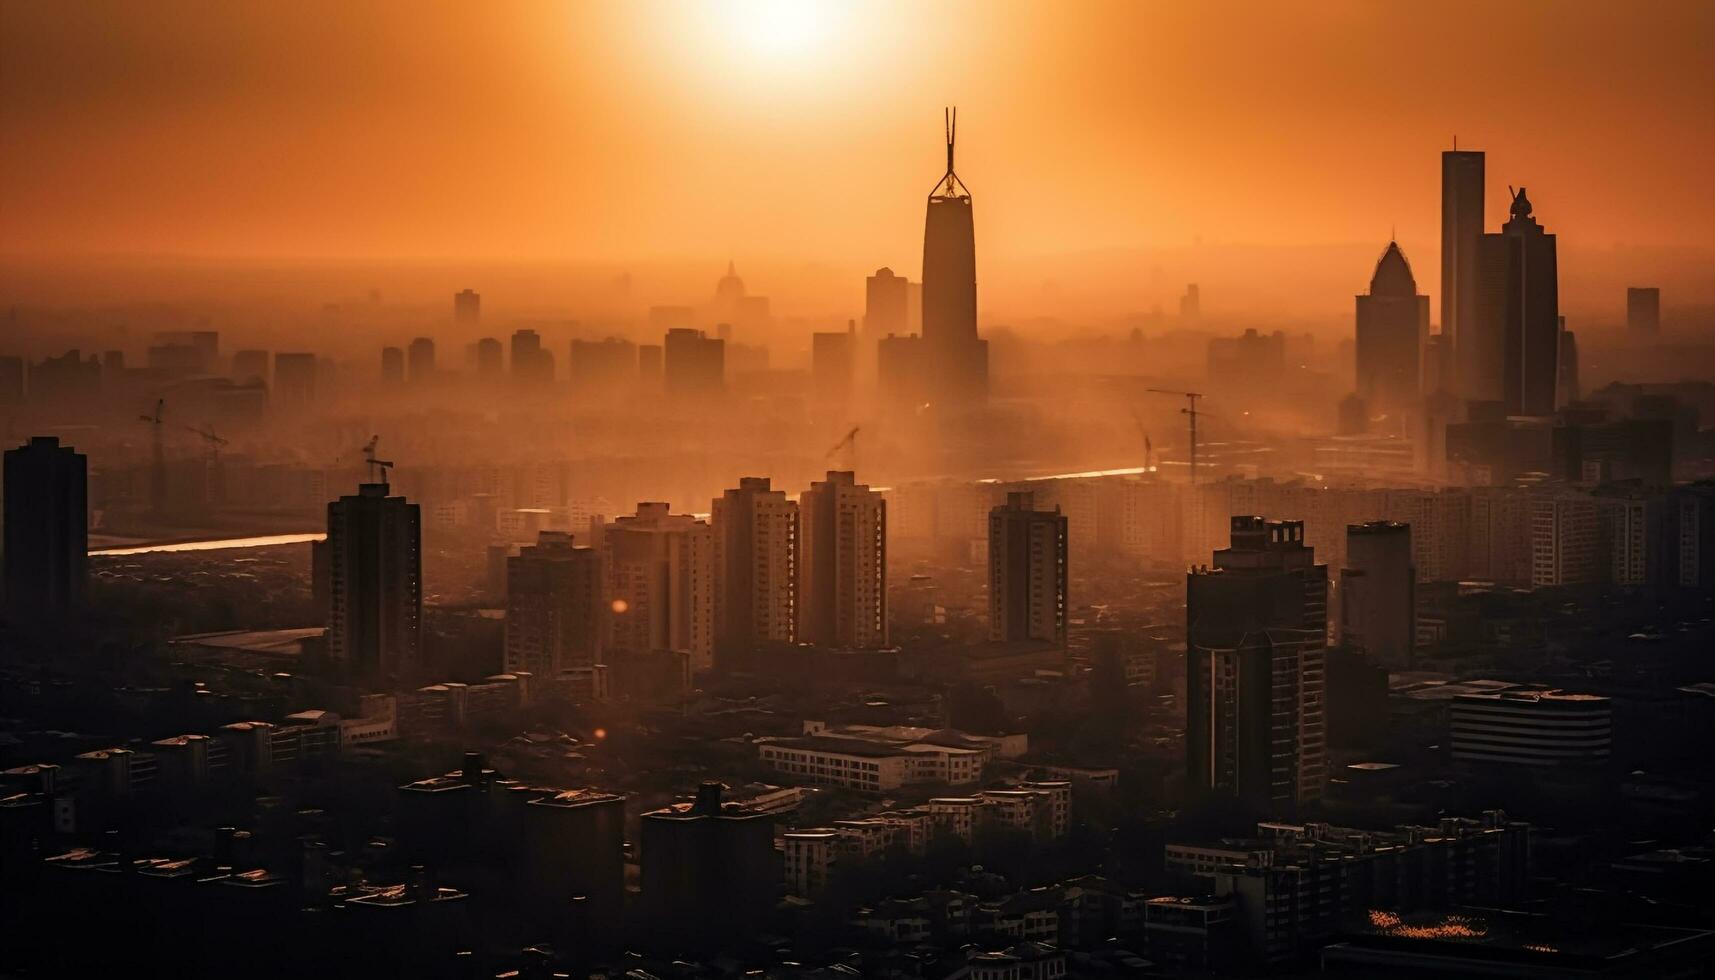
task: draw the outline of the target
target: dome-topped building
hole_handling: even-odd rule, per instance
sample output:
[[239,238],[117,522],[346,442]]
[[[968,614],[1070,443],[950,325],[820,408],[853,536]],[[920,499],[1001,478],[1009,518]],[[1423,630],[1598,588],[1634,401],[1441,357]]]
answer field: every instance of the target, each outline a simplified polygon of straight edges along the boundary
[[1378,261],[1370,283],[1370,296],[1415,296],[1418,292],[1409,263],[1396,241],[1391,241]]
[[1367,294],[1356,297],[1356,394],[1372,413],[1385,418],[1387,432],[1401,434],[1407,416],[1417,411],[1423,385],[1424,352],[1428,338],[1428,297],[1419,295],[1410,265],[1396,241],[1390,242],[1376,264]]

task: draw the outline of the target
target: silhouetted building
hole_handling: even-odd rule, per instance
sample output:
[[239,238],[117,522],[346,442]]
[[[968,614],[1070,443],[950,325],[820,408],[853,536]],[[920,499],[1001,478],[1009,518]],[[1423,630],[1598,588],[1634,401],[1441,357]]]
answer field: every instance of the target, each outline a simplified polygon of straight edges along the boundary
[[820,400],[837,404],[846,402],[850,396],[856,370],[856,334],[855,325],[846,332],[817,332],[812,335],[812,378],[814,395]]
[[703,782],[693,803],[680,803],[641,815],[641,857],[640,880],[642,897],[652,929],[681,941],[695,944],[729,941],[736,937],[753,935],[772,906],[779,877],[773,841],[772,816],[739,804],[722,804],[723,786],[717,782]]
[[543,387],[552,383],[554,376],[553,358],[550,352],[543,349],[539,335],[532,329],[524,328],[515,331],[511,338],[511,365],[514,382],[525,387]]
[[[1478,254],[1483,233],[1485,188],[1485,157],[1482,151],[1443,151],[1442,156],[1441,272],[1440,318],[1443,353],[1442,390],[1450,391],[1462,399],[1498,397],[1474,393],[1466,386],[1486,377],[1491,369],[1480,361],[1484,346],[1478,342]],[[1492,385],[1483,380],[1476,390],[1487,391]]]
[[1181,320],[1189,323],[1193,323],[1199,320],[1201,315],[1200,288],[1198,284],[1190,283],[1186,288],[1179,301],[1179,315]]
[[1660,287],[1627,287],[1627,329],[1633,333],[1654,335],[1660,332]]
[[709,525],[690,516],[671,514],[666,503],[647,502],[638,504],[635,515],[620,517],[603,528],[602,544],[608,580],[606,594],[611,603],[610,647],[619,658],[665,652],[685,657],[685,673],[708,670],[713,663],[714,536]]
[[1452,757],[1459,762],[1534,767],[1603,764],[1610,755],[1612,739],[1612,711],[1608,697],[1541,690],[1505,690],[1496,692],[1460,694],[1453,699],[1450,715]]
[[763,644],[792,644],[797,637],[799,506],[782,491],[771,489],[768,477],[744,477],[737,489],[729,489],[711,503],[715,553],[715,590],[714,621],[716,657],[723,659],[746,656]]
[[1704,480],[1674,488],[1669,492],[1663,510],[1663,521],[1659,553],[1661,565],[1655,580],[1667,586],[1715,591],[1715,480]]
[[[489,379],[499,378],[504,372],[504,348],[499,339],[491,337],[485,337],[475,341],[475,365],[478,376]],[[516,354],[514,362],[516,366]]]
[[4,600],[13,616],[28,616],[71,609],[83,603],[87,585],[88,514],[86,457],[51,436],[36,436],[19,448],[6,451],[4,458]]
[[589,673],[602,661],[606,629],[602,556],[592,548],[575,547],[570,532],[542,531],[536,544],[521,548],[519,555],[507,558],[507,580],[504,667],[509,672],[526,671],[539,681],[591,680]]
[[466,326],[473,326],[480,321],[480,295],[474,291],[468,288],[454,294],[453,299],[453,310],[455,323]]
[[280,352],[274,358],[274,368],[273,403],[283,407],[300,410],[315,404],[319,367],[315,354],[310,353],[292,352]]
[[1044,641],[1065,647],[1067,635],[1068,587],[1068,520],[1057,507],[1052,511],[1036,511],[1032,492],[1008,492],[1006,503],[990,510],[988,537],[989,589],[989,638],[994,642]]
[[954,171],[956,113],[947,124],[947,170],[927,202],[923,259],[923,351],[928,355],[936,400],[965,403],[986,397],[988,385],[988,344],[978,337],[974,232],[971,196]]
[[797,598],[799,614],[797,640],[842,649],[875,649],[888,645],[886,578],[886,504],[880,493],[856,482],[852,471],[829,471],[824,481],[816,482],[800,495],[799,582]]
[[1286,364],[1286,335],[1280,331],[1263,335],[1253,328],[1248,328],[1238,337],[1218,337],[1209,339],[1207,350],[1207,374],[1210,379],[1230,385],[1278,385],[1283,378]]
[[1346,561],[1339,578],[1340,643],[1347,647],[1365,652],[1392,669],[1405,669],[1411,665],[1416,639],[1416,569],[1413,563],[1411,526],[1397,522],[1377,521],[1347,526]]
[[1578,349],[1575,334],[1565,328],[1565,317],[1561,316],[1560,323],[1558,397],[1557,409],[1582,400],[1582,395]]
[[883,337],[894,335],[903,336],[909,332],[908,324],[909,284],[907,278],[897,275],[889,268],[884,267],[866,279],[866,301],[862,334],[864,350],[863,360],[868,361],[876,356],[875,349]]
[[1559,320],[1555,236],[1546,233],[1532,215],[1532,207],[1522,187],[1513,198],[1510,218],[1499,234],[1484,234],[1479,248],[1477,329],[1470,381],[1465,390],[1467,400],[1500,401],[1509,416],[1552,416],[1557,404]]
[[436,371],[436,360],[435,343],[431,338],[419,337],[410,342],[408,349],[409,380],[415,384],[427,382],[434,378]]
[[1391,242],[1376,265],[1367,295],[1356,296],[1356,390],[1371,412],[1383,412],[1390,418],[1390,431],[1397,431],[1403,416],[1415,410],[1422,395],[1423,357],[1428,337],[1429,297],[1417,294],[1412,271],[1396,242]]
[[389,346],[381,349],[381,381],[390,384],[400,384],[404,382],[406,372],[405,351],[399,347]]
[[1214,568],[1196,568],[1187,576],[1187,758],[1189,783],[1195,791],[1235,796],[1258,808],[1321,798],[1326,780],[1326,738],[1324,708],[1324,661],[1327,632],[1327,571],[1303,542],[1303,522],[1233,516],[1230,548],[1215,551]]
[[877,387],[885,404],[895,407],[918,407],[928,398],[928,382],[923,342],[916,334],[907,336],[889,335],[881,339],[877,346]]
[[639,356],[637,346],[626,340],[610,337],[600,341],[573,340],[570,345],[568,372],[574,396],[602,395],[628,391],[637,379],[639,370]]
[[358,495],[348,495],[328,504],[329,606],[327,624],[328,657],[346,669],[362,676],[408,677],[422,666],[422,587],[419,507],[400,496],[390,496],[387,482],[361,484]]
[[719,339],[707,337],[703,331],[686,328],[676,328],[666,332],[664,344],[663,387],[668,396],[692,399],[717,395],[723,390],[725,374],[725,342]]

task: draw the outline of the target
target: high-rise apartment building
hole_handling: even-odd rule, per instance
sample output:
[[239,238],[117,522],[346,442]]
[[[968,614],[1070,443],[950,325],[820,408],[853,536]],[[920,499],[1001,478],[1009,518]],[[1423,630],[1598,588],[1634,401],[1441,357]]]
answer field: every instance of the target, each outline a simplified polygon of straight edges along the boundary
[[768,477],[747,477],[712,502],[715,561],[714,643],[717,658],[742,657],[764,644],[791,644],[797,640],[799,505],[782,491],[772,489]]
[[433,339],[426,337],[412,339],[408,347],[409,380],[414,384],[424,383],[432,380],[436,372],[436,353]]
[[716,395],[723,391],[725,374],[725,342],[718,338],[709,338],[703,331],[687,328],[676,328],[666,331],[664,342],[663,387],[668,396],[691,398]]
[[671,514],[667,503],[640,502],[634,515],[619,518],[602,528],[610,611],[609,648],[618,656],[668,651],[685,655],[691,671],[706,671],[713,666],[714,535],[710,525],[689,515]]
[[523,547],[518,555],[507,558],[507,599],[505,629],[505,670],[530,672],[539,681],[569,680],[593,670],[602,661],[606,628],[606,609],[601,555],[592,548],[574,546],[571,533],[543,530],[534,545]]
[[461,325],[474,325],[480,321],[480,294],[468,288],[453,294],[453,310],[455,322]]
[[1654,335],[1660,332],[1660,287],[1628,287],[1626,301],[1628,330],[1636,334]]
[[1388,668],[1403,669],[1411,665],[1416,635],[1416,572],[1412,557],[1412,529],[1410,525],[1387,521],[1375,521],[1347,526],[1346,563],[1339,578],[1340,641],[1344,646],[1367,653]]
[[924,351],[928,356],[936,400],[960,404],[986,398],[988,383],[988,344],[978,337],[972,196],[954,171],[956,113],[947,122],[947,170],[929,197],[926,209],[922,289]]
[[420,516],[419,507],[402,496],[391,496],[387,482],[361,484],[357,493],[329,503],[327,545],[329,588],[326,641],[329,658],[350,672],[364,677],[407,678],[422,666],[422,594]]
[[26,616],[71,609],[83,603],[87,585],[88,506],[87,499],[87,458],[52,436],[36,436],[20,447],[4,452],[4,601],[13,615]]
[[1235,796],[1255,806],[1301,803],[1321,798],[1326,781],[1325,661],[1327,628],[1327,570],[1303,542],[1304,523],[1235,515],[1231,520],[1231,547],[1214,552],[1214,567],[1195,568],[1187,577],[1187,760],[1190,785],[1201,792]]
[[313,353],[293,352],[281,352],[274,357],[274,381],[271,399],[275,405],[293,409],[304,409],[315,403],[319,368],[316,357]]
[[865,308],[862,329],[864,360],[873,360],[876,346],[883,337],[896,334],[902,336],[909,332],[909,283],[905,277],[897,275],[889,268],[883,267],[866,279]]
[[554,377],[554,366],[551,352],[544,350],[538,333],[534,329],[523,328],[514,332],[511,338],[511,363],[514,382],[522,386],[539,387],[551,384]]
[[388,346],[381,349],[380,373],[381,381],[387,384],[400,384],[405,381],[406,371],[405,350],[395,346]]
[[1442,389],[1464,398],[1482,397],[1467,394],[1466,378],[1478,379],[1485,369],[1475,362],[1480,348],[1473,340],[1476,328],[1478,249],[1483,234],[1485,187],[1485,157],[1483,152],[1454,150],[1442,152],[1441,279],[1440,316],[1443,357],[1447,359],[1441,366]]
[[1042,641],[1065,647],[1067,637],[1069,524],[1057,506],[1053,511],[1037,511],[1033,492],[1009,492],[1006,503],[990,510],[988,538],[989,585],[989,634],[992,642]]
[[479,376],[490,379],[499,377],[504,371],[504,348],[499,339],[491,337],[484,337],[475,342],[475,366]]
[[880,493],[856,482],[852,471],[829,471],[825,480],[813,483],[800,497],[798,619],[797,640],[843,649],[875,649],[888,645],[886,578],[886,505]]
[[846,332],[817,332],[812,335],[812,388],[817,399],[835,405],[842,404],[849,399],[855,378],[857,336],[854,326]]
[[1587,493],[1566,489],[1551,489],[1532,494],[1529,506],[1529,520],[1531,567],[1530,585],[1536,588],[1595,583],[1603,580],[1605,571],[1601,561],[1602,522],[1597,500]]
[[1367,295],[1356,296],[1356,389],[1371,415],[1386,414],[1390,432],[1397,432],[1406,413],[1415,411],[1422,393],[1423,359],[1428,337],[1429,297],[1418,294],[1410,266],[1396,242],[1391,242],[1376,265]]
[[1555,235],[1546,233],[1535,218],[1523,187],[1513,197],[1509,219],[1499,234],[1484,234],[1479,248],[1476,353],[1466,399],[1501,402],[1507,416],[1549,416],[1555,412],[1558,396],[1560,322]]

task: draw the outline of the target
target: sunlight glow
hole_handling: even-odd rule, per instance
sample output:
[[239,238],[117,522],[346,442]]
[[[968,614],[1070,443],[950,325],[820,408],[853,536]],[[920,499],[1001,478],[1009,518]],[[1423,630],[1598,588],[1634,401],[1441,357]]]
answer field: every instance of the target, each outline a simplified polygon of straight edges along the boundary
[[724,6],[724,16],[734,31],[755,53],[775,56],[804,54],[821,44],[832,32],[834,9],[828,0],[739,0]]

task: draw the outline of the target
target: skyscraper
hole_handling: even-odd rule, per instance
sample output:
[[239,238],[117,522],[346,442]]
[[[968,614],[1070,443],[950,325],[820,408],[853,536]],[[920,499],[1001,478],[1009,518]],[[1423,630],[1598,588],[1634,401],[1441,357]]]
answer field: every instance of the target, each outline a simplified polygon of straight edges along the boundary
[[690,671],[707,671],[713,664],[714,541],[711,526],[688,515],[671,514],[667,503],[640,502],[634,515],[622,517],[604,526],[602,538],[606,560],[607,596],[611,603],[609,646],[619,656],[669,651],[685,655]]
[[1195,568],[1187,577],[1187,760],[1190,785],[1198,791],[1235,796],[1257,807],[1304,802],[1321,797],[1326,780],[1325,667],[1327,624],[1327,571],[1303,542],[1303,523],[1234,515],[1231,519],[1231,547],[1214,552],[1214,568]]
[[1560,326],[1555,235],[1547,234],[1535,219],[1523,187],[1513,197],[1509,219],[1499,234],[1484,234],[1479,245],[1477,342],[1480,387],[1467,390],[1467,399],[1500,400],[1508,416],[1552,416],[1557,404]]
[[1558,407],[1564,407],[1582,399],[1578,351],[1575,333],[1565,328],[1565,316],[1560,316],[1560,323],[1558,397]]
[[405,353],[403,349],[393,346],[383,347],[381,354],[381,379],[383,383],[394,384],[404,383],[406,372]]
[[703,331],[687,328],[675,328],[667,331],[664,340],[663,385],[668,396],[693,398],[718,394],[724,387],[725,365],[725,342],[717,338],[709,338]]
[[431,338],[420,337],[411,341],[408,348],[409,379],[414,384],[427,382],[434,377],[436,369],[435,344]]
[[84,599],[87,583],[87,458],[50,436],[36,436],[19,448],[6,451],[4,458],[4,600],[12,615],[33,615],[76,608]]
[[1347,526],[1347,565],[1341,569],[1339,582],[1340,640],[1344,646],[1366,652],[1382,664],[1393,669],[1409,668],[1415,646],[1416,621],[1415,602],[1416,569],[1412,561],[1412,537],[1410,525],[1385,520]]
[[511,361],[513,381],[520,386],[545,386],[553,382],[553,361],[551,353],[542,348],[540,336],[534,329],[523,328],[514,332],[511,338]]
[[782,491],[771,489],[769,478],[744,477],[736,489],[729,489],[711,503],[715,554],[715,591],[714,624],[717,658],[743,657],[762,644],[796,642],[797,622],[799,506]]
[[814,393],[818,400],[839,405],[849,398],[855,375],[855,358],[856,334],[854,325],[845,332],[817,332],[812,335],[812,378]]
[[1484,378],[1483,369],[1475,362],[1480,348],[1468,342],[1470,333],[1475,328],[1476,306],[1477,254],[1483,231],[1485,192],[1485,157],[1482,151],[1460,151],[1456,149],[1442,153],[1441,285],[1440,316],[1443,356],[1449,358],[1440,371],[1443,389],[1466,399],[1485,396],[1466,394],[1466,378]]
[[893,334],[905,334],[908,330],[909,285],[906,278],[895,274],[890,268],[884,267],[866,279],[866,300],[863,324],[863,340],[866,348],[872,348],[883,337]]
[[509,671],[527,671],[541,681],[571,680],[578,672],[591,670],[602,661],[606,627],[601,554],[591,548],[575,547],[570,532],[542,531],[536,544],[523,547],[518,555],[507,558],[507,603],[505,627],[505,668]]
[[497,378],[504,372],[504,349],[498,338],[484,337],[475,342],[475,358],[477,374],[485,378]]
[[923,336],[937,400],[966,403],[986,397],[988,381],[988,345],[978,337],[972,196],[954,171],[956,112],[947,118],[947,171],[927,200],[923,262]]
[[1660,291],[1658,287],[1627,287],[1627,328],[1635,334],[1657,334],[1660,330]]
[[1386,413],[1390,431],[1396,431],[1404,414],[1415,409],[1422,393],[1423,359],[1428,336],[1429,298],[1418,294],[1410,266],[1396,242],[1390,243],[1377,263],[1367,295],[1356,296],[1356,391],[1371,413]]
[[1057,507],[1051,511],[1036,511],[1033,492],[1010,492],[1005,503],[990,510],[988,540],[989,586],[989,632],[992,642],[1044,641],[1065,647],[1067,635],[1068,581],[1068,520]]
[[420,519],[419,507],[400,496],[390,496],[386,481],[360,484],[359,492],[328,503],[329,608],[327,618],[327,648],[330,659],[356,675],[387,678],[409,677],[422,666],[422,593]]
[[880,493],[856,482],[852,471],[829,471],[825,480],[813,483],[799,498],[800,515],[798,613],[797,640],[841,649],[872,649],[886,647],[888,640],[886,581],[886,504]]
[[468,288],[454,294],[453,301],[454,320],[457,324],[474,326],[480,319],[480,295],[474,291]]
[[315,402],[318,376],[318,363],[315,354],[302,352],[280,352],[274,358],[274,383],[272,393],[274,405],[297,409],[307,408]]

